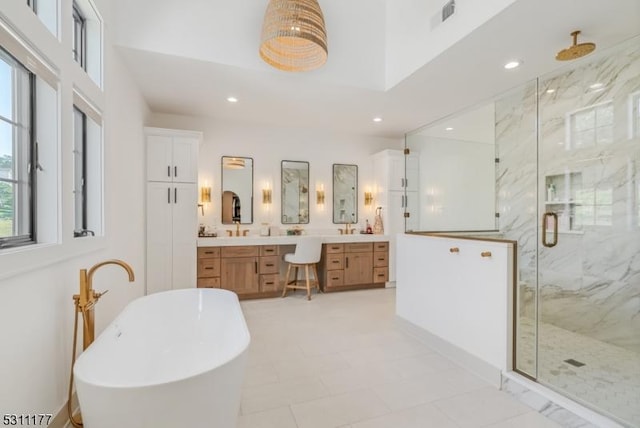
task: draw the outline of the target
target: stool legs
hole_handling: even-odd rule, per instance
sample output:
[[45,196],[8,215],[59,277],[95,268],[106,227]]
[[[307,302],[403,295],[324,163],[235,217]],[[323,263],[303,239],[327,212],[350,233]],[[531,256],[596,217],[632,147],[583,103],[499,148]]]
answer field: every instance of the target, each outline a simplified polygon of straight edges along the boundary
[[285,279],[284,284],[282,296],[284,298],[286,295],[288,289],[290,272],[291,270],[291,264],[289,264],[287,270]]
[[[320,292],[320,287],[316,264],[307,264],[301,265],[289,264],[287,270],[283,288],[282,297],[286,296],[288,289],[306,289],[307,293],[307,299],[311,301],[311,292],[312,282],[310,276],[310,269],[314,276],[313,284],[318,290]],[[298,268],[304,265],[305,281],[305,286],[298,286]],[[290,281],[289,279],[293,267],[294,273],[294,279]]]

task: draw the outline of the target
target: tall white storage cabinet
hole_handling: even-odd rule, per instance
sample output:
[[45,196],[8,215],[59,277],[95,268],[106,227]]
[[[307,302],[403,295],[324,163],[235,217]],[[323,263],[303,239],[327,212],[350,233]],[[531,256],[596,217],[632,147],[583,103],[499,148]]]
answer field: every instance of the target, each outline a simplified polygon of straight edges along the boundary
[[[411,154],[405,155],[402,150],[387,149],[372,155],[375,177],[376,199],[376,207],[382,207],[383,222],[386,234],[390,235],[389,262],[389,282],[395,282],[395,272],[396,234],[418,229],[418,211],[419,156]],[[409,216],[405,217],[406,212]]]
[[147,294],[174,289],[196,287],[197,243],[197,163],[198,149],[203,135],[199,132],[152,128],[145,128],[147,144],[147,231],[147,262],[146,269],[147,285],[146,290]]

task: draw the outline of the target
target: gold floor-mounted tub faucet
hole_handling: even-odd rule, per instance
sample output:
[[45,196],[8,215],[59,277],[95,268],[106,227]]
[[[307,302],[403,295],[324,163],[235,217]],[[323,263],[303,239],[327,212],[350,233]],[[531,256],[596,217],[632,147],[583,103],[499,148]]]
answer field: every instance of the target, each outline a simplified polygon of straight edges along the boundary
[[80,415],[73,415],[72,410],[73,368],[75,363],[76,355],[78,315],[82,313],[83,321],[83,350],[86,350],[89,345],[94,341],[95,335],[95,313],[94,308],[96,303],[108,290],[100,293],[93,290],[92,283],[94,273],[101,267],[107,265],[116,265],[120,266],[127,271],[130,283],[136,279],[133,270],[130,265],[123,261],[116,259],[111,259],[96,264],[89,269],[81,269],[79,274],[80,282],[80,293],[73,295],[75,307],[75,319],[74,326],[72,358],[68,393],[67,410],[70,422],[75,428],[82,428],[83,426]]
[[100,267],[111,264],[120,266],[127,271],[129,277],[129,281],[133,282],[135,278],[133,270],[126,262],[115,259],[100,262],[94,265],[89,270],[85,269],[80,269],[80,294],[73,295],[73,298],[77,303],[76,307],[78,312],[83,314],[84,319],[83,338],[83,349],[86,349],[93,341],[95,337],[95,326],[94,307],[96,303],[107,291],[100,293],[93,290],[92,282],[94,274]]

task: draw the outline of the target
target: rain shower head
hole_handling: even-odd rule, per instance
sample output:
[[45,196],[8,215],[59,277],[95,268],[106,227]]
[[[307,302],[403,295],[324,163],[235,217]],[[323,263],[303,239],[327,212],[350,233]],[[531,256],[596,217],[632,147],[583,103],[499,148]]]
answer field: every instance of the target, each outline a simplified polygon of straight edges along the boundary
[[596,47],[595,43],[589,43],[591,42],[577,44],[577,37],[581,31],[577,30],[570,33],[573,38],[573,45],[568,48],[562,50],[558,52],[556,56],[556,60],[563,61],[572,60],[577,59],[586,55],[594,51]]

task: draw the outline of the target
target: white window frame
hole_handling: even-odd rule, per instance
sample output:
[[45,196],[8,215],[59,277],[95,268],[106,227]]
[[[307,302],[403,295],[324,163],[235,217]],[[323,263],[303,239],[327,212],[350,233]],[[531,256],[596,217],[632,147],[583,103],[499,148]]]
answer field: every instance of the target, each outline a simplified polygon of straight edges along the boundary
[[[610,125],[598,126],[597,119],[597,110],[602,107],[609,105],[613,108],[613,100],[608,100],[603,102],[595,104],[582,108],[571,111],[566,114],[565,121],[566,139],[567,143],[565,146],[566,150],[582,149],[586,148],[601,147],[606,144],[598,143],[598,130],[606,126],[611,127],[612,139],[614,138],[613,131],[615,128],[615,116]],[[593,110],[595,116],[594,121],[594,125],[591,129],[594,131],[594,143],[592,146],[576,147],[574,141],[573,127],[572,125],[574,117],[578,114],[586,112],[592,110]]]

